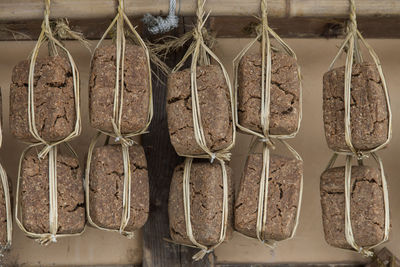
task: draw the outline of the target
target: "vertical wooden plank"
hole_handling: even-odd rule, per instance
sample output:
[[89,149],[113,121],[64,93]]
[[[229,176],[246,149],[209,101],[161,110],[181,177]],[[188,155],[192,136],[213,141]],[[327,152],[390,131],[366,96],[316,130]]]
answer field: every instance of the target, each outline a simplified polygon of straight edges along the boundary
[[[150,188],[150,211],[149,218],[144,228],[143,261],[143,266],[147,267],[156,266],[180,266],[180,251],[179,246],[165,242],[163,238],[169,237],[168,212],[168,196],[171,177],[174,168],[180,161],[173,148],[170,143],[167,126],[167,121],[165,108],[166,90],[166,86],[153,77],[154,116],[149,129],[149,133],[142,136],[142,142],[146,155],[148,164]],[[167,78],[161,77],[165,84]]]
[[[183,160],[175,152],[171,144],[168,132],[167,121],[165,106],[167,89],[166,86],[166,77],[160,77],[163,83],[154,78],[153,83],[154,116],[149,129],[149,133],[142,136],[142,144],[144,147],[147,159],[148,165],[150,185],[150,211],[149,218],[144,228],[143,261],[143,266],[147,267],[154,266],[164,266],[168,267],[183,266],[189,266],[198,267],[211,266],[207,256],[202,261],[194,262],[191,258],[198,250],[177,245],[164,241],[163,238],[169,238],[168,203],[169,188],[174,168]],[[176,63],[175,60],[169,62]]]

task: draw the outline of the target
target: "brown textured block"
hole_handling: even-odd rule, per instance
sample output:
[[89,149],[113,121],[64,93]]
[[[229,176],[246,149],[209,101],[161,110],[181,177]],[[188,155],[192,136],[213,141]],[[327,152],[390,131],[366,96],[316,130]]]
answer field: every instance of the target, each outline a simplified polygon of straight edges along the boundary
[[[264,238],[278,241],[286,239],[290,237],[294,227],[297,213],[299,199],[301,179],[303,171],[302,161],[277,155],[270,155],[270,169],[267,205],[267,220]],[[262,154],[257,153],[255,154],[250,154],[247,160],[241,181],[238,195],[235,206],[235,229],[240,232],[248,236],[256,238],[256,228],[260,182],[260,178],[262,170]]]
[[[68,136],[74,129],[76,120],[72,70],[69,62],[66,58],[59,56],[38,58],[35,65],[34,86],[34,93],[35,113],[36,127],[41,137],[47,141],[55,141],[60,140]],[[12,81],[10,88],[10,128],[13,135],[17,138],[24,141],[36,141],[29,132],[28,119],[28,94],[29,60],[25,60],[16,65],[13,70]]]
[[[90,215],[94,223],[101,227],[112,229],[119,229],[121,224],[122,214],[123,210],[122,206],[123,198],[124,174],[122,151],[121,146],[117,145],[109,145],[101,147],[94,148],[90,171]],[[132,145],[129,150],[131,166],[131,187],[130,218],[125,231],[132,231],[141,228],[147,220],[149,211],[149,184],[148,179],[147,164],[143,148],[138,145]]]
[[[149,79],[149,73],[145,51],[142,47],[134,45],[127,44],[125,52],[124,69],[124,86],[123,97],[124,95],[121,125],[121,133],[130,133],[138,131],[146,127],[149,105],[150,86]],[[113,114],[114,93],[116,74],[116,49],[115,45],[108,45],[96,49],[92,60],[89,86],[90,98],[89,104],[90,116],[91,126],[106,132],[113,132],[113,127],[111,122]]]
[[[353,65],[351,83],[351,133],[353,146],[357,149],[362,150],[366,150],[374,148],[384,143],[388,136],[388,115],[382,83],[377,68],[373,63],[367,62]],[[323,115],[325,131],[325,135],[329,148],[336,151],[343,150],[350,151],[345,143],[344,132],[344,67],[339,67],[324,74],[323,81]]]
[[[216,65],[205,66],[197,67],[197,84],[200,106],[200,112],[207,145],[213,151],[220,150],[229,146],[232,141],[232,125],[231,106],[228,87],[222,71],[220,67]],[[188,154],[195,155],[204,153],[197,143],[194,136],[192,113],[192,106],[190,74],[190,68],[171,74],[168,80],[167,102],[166,109],[168,117],[168,124],[171,142],[178,154]]]
[[[22,163],[20,198],[22,217],[22,223],[27,230],[34,233],[49,233],[49,198],[48,155],[44,160],[39,160],[35,150],[31,149],[25,156]],[[82,177],[82,173],[77,159],[59,152],[57,156],[57,189],[58,193],[57,197],[58,205],[58,234],[68,234],[79,233],[84,229],[85,221],[84,193]]]
[[4,190],[3,185],[0,180],[0,248],[4,247],[7,243],[7,219],[6,204]]
[[[300,81],[298,75],[298,70],[297,61],[285,53],[277,52],[273,52],[271,60],[272,67],[271,71],[270,110],[269,120],[270,120],[269,133],[275,135],[288,135],[294,133],[297,129],[300,111],[299,103],[300,91]],[[238,72],[238,118],[241,125],[251,130],[258,132],[262,132],[260,115],[261,111],[261,91],[262,69],[262,58],[260,53],[251,53],[244,56],[240,62]]]
[[[380,170],[377,168],[366,166],[353,166],[351,174],[351,186],[352,190],[351,195],[351,219],[352,227],[356,243],[361,247],[373,245],[381,241],[384,235],[384,206]],[[321,176],[321,200],[323,224],[326,242],[333,246],[341,248],[352,248],[347,242],[345,236],[345,214],[344,177],[345,167],[337,167],[325,171]]]
[[[193,234],[198,243],[209,246],[214,245],[219,241],[222,219],[223,195],[223,190],[222,171],[219,163],[198,162],[192,164],[190,182],[191,187],[190,191],[191,197],[191,219]],[[192,244],[186,233],[186,227],[184,214],[183,195],[183,175],[184,165],[180,164],[175,169],[171,183],[168,207],[170,230],[170,234],[172,239],[177,242],[190,245]],[[231,179],[231,170],[227,165],[229,207],[227,233],[225,241],[230,238],[232,230],[233,204],[234,196],[233,187]]]

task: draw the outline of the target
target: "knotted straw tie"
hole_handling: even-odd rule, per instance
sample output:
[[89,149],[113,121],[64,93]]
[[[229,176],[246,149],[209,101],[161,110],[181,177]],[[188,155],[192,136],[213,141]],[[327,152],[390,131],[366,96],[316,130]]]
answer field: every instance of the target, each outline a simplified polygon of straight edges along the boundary
[[[344,94],[344,109],[345,107],[344,122],[345,142],[350,151],[335,151],[328,165],[327,169],[332,167],[338,155],[346,155],[345,176],[345,234],[346,240],[356,251],[365,256],[371,257],[375,254],[370,250],[388,240],[390,224],[389,203],[387,185],[382,162],[378,155],[375,152],[385,147],[391,139],[392,135],[392,113],[390,107],[390,102],[387,88],[380,61],[377,55],[371,46],[366,42],[357,28],[355,1],[349,0],[350,6],[350,18],[347,35],[338,52],[330,65],[329,70],[333,69],[332,68],[347,46],[347,53],[345,67]],[[362,57],[358,45],[358,40],[361,40],[362,44],[366,47],[376,66],[379,74],[384,92],[388,115],[388,132],[386,141],[382,144],[372,149],[364,151],[357,151],[352,143],[351,130],[351,83],[353,62],[354,52],[357,62],[362,62]],[[378,164],[381,171],[382,188],[383,192],[385,216],[385,222],[384,235],[382,241],[375,245],[365,248],[356,244],[353,232],[351,221],[351,162],[353,157],[357,158],[360,162],[370,153]]]
[[[51,29],[49,17],[50,13],[50,0],[46,0],[45,4],[44,19],[41,28],[42,29],[37,42],[32,52],[29,71],[28,84],[28,121],[29,131],[38,142],[30,145],[24,151],[20,159],[17,186],[16,208],[15,215],[17,224],[26,235],[34,239],[44,246],[51,242],[56,242],[57,237],[73,236],[80,235],[84,230],[80,233],[74,234],[57,234],[58,226],[57,182],[57,145],[64,143],[79,135],[81,131],[81,123],[79,91],[79,73],[72,57],[68,50],[63,45],[63,44],[54,37]],[[52,55],[58,55],[57,46],[66,53],[72,70],[72,74],[74,93],[76,120],[74,130],[65,138],[55,142],[48,142],[41,137],[36,127],[35,118],[34,89],[34,70],[36,61],[41,46],[46,40],[49,44],[49,50]],[[38,154],[39,159],[44,159],[48,154],[49,166],[49,233],[38,234],[30,232],[24,227],[19,218],[20,215],[18,211],[19,205],[19,188],[21,176],[22,161],[29,148],[44,145],[44,148]]]
[[[211,12],[206,15],[204,10],[205,0],[198,0],[196,13],[197,17],[197,25],[192,31],[193,38],[194,40],[179,63],[175,67],[172,72],[176,72],[181,69],[188,58],[192,55],[191,68],[191,85],[192,107],[192,114],[194,134],[196,142],[205,153],[200,155],[195,155],[179,154],[186,157],[184,169],[183,184],[183,194],[186,230],[187,236],[194,246],[190,246],[200,248],[199,252],[192,257],[196,261],[202,259],[207,253],[211,252],[224,241],[226,234],[228,211],[228,180],[226,168],[224,160],[229,160],[231,155],[229,151],[234,145],[234,141],[236,136],[234,107],[234,99],[229,77],[222,63],[206,44],[205,39],[203,35],[206,34],[205,23]],[[215,159],[219,162],[222,171],[223,191],[223,203],[221,228],[219,241],[215,245],[208,247],[197,242],[193,234],[192,225],[190,219],[191,210],[190,205],[190,172],[193,158],[209,158],[212,163]],[[210,60],[208,56],[215,60],[220,67],[223,73],[229,91],[231,107],[231,116],[233,121],[232,126],[232,142],[225,148],[215,152],[208,148],[205,138],[200,109],[200,104],[197,85],[197,65],[210,65]]]
[[[268,185],[270,154],[269,150],[274,147],[271,138],[276,138],[281,141],[293,156],[302,162],[300,155],[288,144],[280,139],[292,138],[298,133],[302,117],[302,90],[300,81],[299,106],[299,116],[297,128],[293,133],[286,135],[269,135],[270,96],[272,75],[271,76],[272,62],[272,49],[269,35],[271,35],[282,47],[287,54],[297,60],[297,58],[293,50],[268,26],[267,11],[267,0],[261,0],[261,24],[257,28],[257,35],[255,39],[242,49],[242,50],[235,58],[233,62],[235,77],[234,81],[235,93],[235,104],[238,100],[238,71],[240,62],[244,56],[255,43],[261,39],[261,52],[262,56],[261,73],[261,108],[260,117],[262,133],[251,130],[239,124],[238,117],[238,111],[236,107],[235,111],[236,121],[239,129],[246,133],[257,137],[263,144],[263,149],[262,158],[263,160],[258,201],[256,233],[258,239],[270,248],[275,248],[277,243],[273,240],[269,240],[265,239],[265,235],[267,219],[268,199]],[[300,180],[300,191],[295,223],[291,235],[288,239],[293,238],[298,225],[301,206],[303,186],[303,174]],[[297,67],[298,80],[301,81],[300,67]],[[253,142],[252,148],[255,144]]]
[[[113,133],[106,132],[98,130],[99,131],[94,137],[91,142],[88,153],[85,184],[86,192],[86,207],[88,220],[91,225],[101,230],[118,232],[126,237],[131,238],[134,236],[134,232],[124,230],[130,221],[131,193],[131,186],[132,178],[129,151],[129,147],[133,145],[134,141],[129,138],[140,135],[146,132],[149,125],[150,125],[153,114],[153,110],[152,93],[150,88],[149,103],[147,122],[144,128],[136,132],[125,134],[121,133],[121,126],[123,110],[124,96],[124,71],[126,42],[124,26],[125,21],[136,40],[136,42],[144,49],[147,61],[147,65],[149,76],[149,85],[151,89],[151,78],[150,59],[148,50],[145,44],[129,20],[124,12],[124,0],[119,0],[118,13],[103,35],[95,49],[96,50],[116,23],[117,32],[116,43],[116,75],[114,92],[113,115],[111,122],[113,127]],[[123,197],[121,222],[119,230],[105,228],[101,227],[94,223],[90,215],[90,200],[89,196],[90,190],[90,166],[94,148],[101,133],[115,138],[115,141],[121,143],[124,171],[124,180]]]

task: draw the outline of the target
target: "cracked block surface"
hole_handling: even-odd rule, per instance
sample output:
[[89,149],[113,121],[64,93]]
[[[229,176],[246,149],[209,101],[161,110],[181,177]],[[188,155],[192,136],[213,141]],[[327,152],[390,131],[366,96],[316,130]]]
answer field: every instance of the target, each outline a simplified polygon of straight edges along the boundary
[[[299,199],[301,178],[303,171],[303,166],[301,161],[299,160],[277,155],[270,155],[270,173],[268,181],[267,218],[266,226],[263,238],[279,241],[290,237],[294,228],[297,212]],[[256,227],[261,174],[262,170],[262,154],[261,153],[250,154],[247,160],[241,181],[238,195],[235,205],[235,229],[245,235],[256,238]]]
[[[112,229],[119,229],[121,224],[123,205],[124,170],[122,154],[122,149],[120,145],[109,145],[101,147],[94,148],[90,171],[90,181],[89,185],[90,191],[89,199],[90,203],[90,215],[94,223],[101,227]],[[130,218],[125,230],[128,231],[133,231],[142,227],[147,220],[149,211],[149,186],[147,164],[143,148],[138,145],[132,145],[129,150],[131,174]]]
[[[298,70],[297,61],[293,58],[284,53],[278,52],[273,52],[271,60],[271,78],[269,128],[269,133],[275,135],[288,135],[293,133],[297,130],[300,111],[299,103],[300,93],[300,81],[298,75]],[[238,118],[241,125],[251,130],[262,133],[261,122],[261,98],[262,66],[262,58],[260,53],[251,53],[243,56],[240,62],[238,72]]]
[[[124,85],[122,109],[121,132],[126,134],[139,131],[145,127],[147,122],[149,105],[150,88],[148,63],[145,51],[142,47],[134,45],[127,44],[125,49],[124,72]],[[114,99],[114,92],[116,80],[116,45],[108,45],[96,49],[92,60],[89,87],[89,99],[90,120],[92,127],[107,132],[114,132],[112,122]]]
[[[228,86],[220,66],[214,65],[197,67],[196,77],[199,98],[201,118],[207,145],[213,152],[226,148],[232,143],[232,113]],[[167,103],[166,108],[168,119],[168,125],[171,142],[178,154],[185,154],[196,155],[205,153],[197,143],[194,136],[192,110],[191,84],[190,69],[185,70],[170,74],[168,81]]]
[[[388,114],[382,82],[377,69],[373,63],[364,62],[366,63],[354,64],[352,69],[351,88],[351,113],[350,117],[351,125],[351,134],[353,146],[359,150],[365,150],[372,149],[384,143],[388,137]],[[337,151],[343,150],[350,151],[345,142],[344,131],[344,67],[338,67],[324,74],[323,81],[323,116],[326,140],[330,149]]]
[[[21,188],[20,198],[22,218],[22,223],[26,229],[30,232],[41,234],[42,233],[49,233],[49,166],[48,155],[45,159],[39,160],[36,149],[30,149],[23,159],[20,184]],[[58,229],[57,234],[68,234],[79,233],[83,231],[85,223],[84,192],[83,186],[82,173],[77,159],[71,156],[60,153],[57,154],[57,179]]]
[[[192,164],[190,180],[191,220],[194,238],[201,244],[209,246],[217,244],[219,240],[222,220],[223,192],[222,171],[219,163],[197,162]],[[186,233],[186,229],[183,200],[183,178],[184,164],[180,164],[175,168],[170,188],[168,208],[170,233],[172,239],[178,243],[192,245]],[[225,241],[230,238],[232,231],[233,209],[234,194],[231,176],[231,169],[226,165],[228,177],[228,195],[229,203],[227,231]]]
[[[35,65],[34,84],[34,93],[35,117],[36,127],[40,136],[47,141],[58,141],[68,136],[74,129],[76,120],[72,70],[69,62],[66,58],[59,56],[38,58]],[[10,128],[13,135],[17,138],[24,141],[36,141],[30,133],[28,123],[28,94],[29,60],[25,60],[16,65],[13,70],[12,77],[12,82],[10,88]]]
[[[370,246],[378,243],[383,239],[384,233],[384,206],[380,170],[377,168],[366,166],[353,166],[351,173],[351,203],[350,214],[352,227],[356,243],[360,246]],[[329,245],[341,248],[352,248],[347,242],[345,236],[345,200],[344,193],[345,167],[335,167],[324,172],[321,176],[320,192],[321,196],[322,215],[325,239]]]
[[6,245],[7,241],[7,223],[6,204],[4,190],[2,183],[0,181],[0,248]]

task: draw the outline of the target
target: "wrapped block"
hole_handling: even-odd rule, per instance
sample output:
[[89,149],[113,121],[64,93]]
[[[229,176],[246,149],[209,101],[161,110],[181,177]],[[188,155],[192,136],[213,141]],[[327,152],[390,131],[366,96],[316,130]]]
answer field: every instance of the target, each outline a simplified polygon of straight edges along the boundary
[[5,197],[4,190],[2,183],[0,181],[0,248],[5,246],[7,243],[7,218],[6,201]]
[[[94,148],[90,169],[90,181],[89,185],[90,193],[89,197],[90,205],[90,215],[94,223],[99,226],[104,228],[116,230],[120,228],[123,210],[124,167],[123,162],[122,149],[120,145],[108,145],[101,147]],[[149,185],[147,167],[147,163],[143,148],[138,145],[132,145],[129,150],[131,174],[130,218],[128,223],[124,230],[127,231],[133,231],[142,227],[147,220],[149,211]]]
[[[223,186],[221,165],[218,163],[199,162],[192,164],[190,180],[191,220],[194,238],[201,244],[208,246],[217,244],[219,240],[221,231],[223,200]],[[184,165],[182,164],[175,168],[171,183],[168,207],[170,230],[171,238],[178,243],[190,245],[192,244],[186,233],[186,226],[184,213],[183,194],[183,179]],[[226,235],[226,240],[230,237],[232,232],[233,204],[234,194],[231,179],[231,169],[227,167],[228,178],[228,197],[229,201],[227,230]]]
[[[232,141],[232,113],[228,86],[220,66],[214,65],[197,67],[196,73],[198,78],[196,78],[198,91],[201,118],[207,145],[212,151],[220,150],[229,146]],[[167,104],[166,109],[168,117],[168,125],[171,142],[173,146],[178,154],[195,155],[204,153],[200,146],[196,142],[193,128],[192,105],[190,69],[185,70],[170,74],[168,81]]]
[[[357,244],[362,247],[369,246],[379,243],[384,238],[384,209],[383,194],[380,170],[377,168],[366,166],[353,166],[351,173],[351,206],[350,211],[351,221],[354,237]],[[336,167],[327,170],[322,174],[320,188],[322,211],[323,224],[326,242],[333,246],[341,248],[352,248],[347,242],[345,236],[345,197],[344,193],[345,173],[345,167]]]
[[[290,237],[295,225],[300,193],[301,179],[303,171],[302,161],[278,155],[270,155],[267,209],[267,217],[266,226],[263,238],[278,241],[286,239]],[[256,238],[256,231],[258,204],[262,166],[262,153],[249,154],[245,167],[241,181],[238,195],[235,206],[235,229],[245,235]]]
[[[381,79],[376,66],[372,63],[365,62],[360,64],[354,64],[352,69],[351,86],[351,112],[350,116],[351,128],[351,134],[353,146],[358,150],[367,150],[372,149],[384,143],[388,137],[388,115],[387,104],[385,100],[385,95]],[[326,140],[330,149],[337,151],[343,150],[350,151],[345,142],[344,123],[344,89],[345,67],[338,67],[324,74],[323,81],[323,116]]]
[[[149,72],[147,59],[145,51],[142,47],[134,45],[127,44],[125,49],[124,72],[124,84],[122,109],[121,132],[124,134],[136,132],[141,130],[146,126],[148,117],[150,89]],[[91,126],[105,132],[114,132],[112,124],[114,100],[114,93],[116,82],[116,45],[109,45],[97,48],[92,59],[89,86],[89,99],[90,120]]]
[[[35,122],[38,133],[45,140],[51,142],[57,141],[65,138],[75,129],[76,117],[72,70],[69,62],[66,58],[59,56],[53,56],[55,57],[38,58],[35,65],[34,74],[34,94]],[[17,138],[23,141],[36,141],[29,131],[28,118],[28,81],[30,60],[25,60],[16,65],[12,74],[12,82],[10,88],[10,128],[13,135]]]
[[[273,52],[271,60],[271,76],[270,99],[269,133],[273,135],[289,135],[295,132],[297,129],[300,116],[300,102],[299,104],[301,86],[298,74],[298,69],[297,62],[293,57],[281,52]],[[260,53],[251,53],[243,56],[239,64],[238,73],[238,120],[241,125],[251,130],[262,133],[261,122],[261,113],[262,71],[262,57]]]
[[[49,233],[50,229],[49,222],[49,165],[48,156],[40,161],[35,149],[31,149],[24,156],[22,163],[20,186],[20,194],[19,198],[22,216],[22,223],[27,231],[39,234],[45,233]],[[82,173],[77,159],[68,155],[58,152],[57,159],[57,179],[58,229],[57,234],[70,234],[79,233],[83,231],[85,224],[84,190],[83,187]]]

